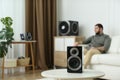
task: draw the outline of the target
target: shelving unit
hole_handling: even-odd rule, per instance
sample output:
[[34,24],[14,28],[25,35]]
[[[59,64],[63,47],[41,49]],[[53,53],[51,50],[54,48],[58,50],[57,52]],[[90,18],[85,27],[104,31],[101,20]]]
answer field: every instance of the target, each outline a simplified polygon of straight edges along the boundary
[[[24,41],[13,41],[12,44],[26,44],[27,48],[29,44],[30,45],[30,49],[31,57],[32,64],[23,66],[9,67],[4,67],[4,63],[5,59],[3,56],[3,61],[2,66],[0,66],[1,69],[2,67],[2,79],[4,79],[4,69],[14,68],[21,67],[28,67],[32,66],[33,70],[34,73],[34,59],[33,46],[32,44],[36,42],[35,40],[31,41],[26,41],[22,40]],[[26,57],[28,57],[28,52],[26,52]],[[27,49],[26,51],[28,51]]]

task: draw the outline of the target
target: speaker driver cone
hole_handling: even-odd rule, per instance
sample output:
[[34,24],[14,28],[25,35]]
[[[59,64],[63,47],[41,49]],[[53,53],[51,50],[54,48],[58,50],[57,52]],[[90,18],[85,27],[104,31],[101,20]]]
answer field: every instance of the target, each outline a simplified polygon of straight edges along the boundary
[[72,32],[72,33],[77,34],[78,32],[78,23],[77,22],[73,22],[72,25],[72,30],[71,28]]
[[71,48],[70,50],[70,54],[76,56],[79,54],[79,50],[76,48]]
[[60,35],[67,35],[70,31],[70,27],[66,21],[61,21],[59,25],[59,31]]
[[70,58],[69,56],[68,63],[68,68],[74,71],[75,71],[79,70],[82,66],[81,63],[81,59],[77,56],[71,56]]

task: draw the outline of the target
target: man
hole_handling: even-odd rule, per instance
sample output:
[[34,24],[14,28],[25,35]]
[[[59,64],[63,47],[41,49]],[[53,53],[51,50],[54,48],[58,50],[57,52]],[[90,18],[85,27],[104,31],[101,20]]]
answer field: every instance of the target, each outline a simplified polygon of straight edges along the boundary
[[[94,29],[95,33],[96,34],[90,37],[81,43],[84,44],[88,44],[88,45],[84,50],[84,56],[85,54],[84,63],[84,68],[88,68],[86,67],[88,66],[93,55],[98,54],[103,54],[107,52],[110,46],[111,42],[111,38],[107,35],[103,33],[103,25],[101,24],[96,24]],[[78,44],[78,42],[76,42],[75,45],[76,47]]]

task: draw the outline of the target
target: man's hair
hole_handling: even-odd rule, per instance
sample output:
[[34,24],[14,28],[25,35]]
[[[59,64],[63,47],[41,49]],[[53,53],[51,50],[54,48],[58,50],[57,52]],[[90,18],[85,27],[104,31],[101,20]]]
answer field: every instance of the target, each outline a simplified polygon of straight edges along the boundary
[[98,27],[103,29],[103,25],[99,23],[94,26],[98,26]]

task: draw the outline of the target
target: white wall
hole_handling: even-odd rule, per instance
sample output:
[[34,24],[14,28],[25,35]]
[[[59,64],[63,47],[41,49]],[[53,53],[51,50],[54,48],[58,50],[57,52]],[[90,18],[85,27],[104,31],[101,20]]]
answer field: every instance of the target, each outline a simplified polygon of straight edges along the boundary
[[120,8],[119,10],[120,4],[120,0],[57,0],[57,19],[58,21],[65,20],[75,20],[79,21],[80,32],[79,35],[83,35],[87,37],[93,34],[94,34],[94,25],[97,23],[102,23],[104,27],[104,33],[111,35],[109,36],[120,35],[120,21],[119,23],[120,19]]

